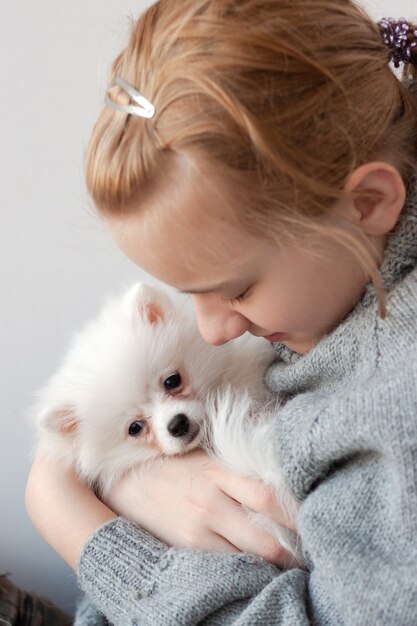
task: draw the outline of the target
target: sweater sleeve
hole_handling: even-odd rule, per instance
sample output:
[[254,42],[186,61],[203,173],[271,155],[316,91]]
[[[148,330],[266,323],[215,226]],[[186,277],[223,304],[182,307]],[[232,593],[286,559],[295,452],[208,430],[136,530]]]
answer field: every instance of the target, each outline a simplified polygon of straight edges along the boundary
[[[262,560],[246,555],[213,554],[201,551],[170,548],[155,539],[136,525],[122,518],[110,521],[97,530],[85,546],[79,562],[79,583],[90,599],[114,626],[232,625],[343,626],[410,626],[416,623],[417,589],[417,485],[416,366],[412,363],[392,371],[372,385],[336,397],[313,416],[310,412],[305,438],[298,420],[300,443],[287,453],[299,490],[305,490],[298,521],[308,568],[282,571]],[[300,416],[310,402],[308,397],[297,402]],[[290,416],[297,422],[297,405],[293,406]]]
[[246,624],[250,625],[287,624],[293,626],[310,623],[306,610],[308,574],[300,569],[283,572],[261,559],[244,554],[215,554],[202,551],[170,548],[150,535],[137,525],[123,518],[117,518],[102,525],[86,544],[79,562],[79,584],[90,599],[114,626],[163,626],[205,624]]

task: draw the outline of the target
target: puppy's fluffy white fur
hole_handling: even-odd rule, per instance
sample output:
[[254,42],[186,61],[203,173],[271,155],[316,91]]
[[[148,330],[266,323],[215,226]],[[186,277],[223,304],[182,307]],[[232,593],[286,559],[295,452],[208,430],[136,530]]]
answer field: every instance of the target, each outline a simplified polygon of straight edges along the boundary
[[[263,373],[273,357],[273,350],[267,342],[249,336],[222,346],[210,346],[201,338],[192,308],[187,302],[173,301],[163,289],[138,282],[121,296],[109,300],[99,315],[75,335],[62,365],[38,394],[35,408],[38,439],[37,449],[76,468],[81,478],[105,495],[116,480],[129,470],[156,456],[180,454],[202,445],[234,471],[261,479],[274,488],[290,521],[295,519],[297,504],[287,491],[273,447],[274,436],[273,427],[274,403],[263,383]],[[254,513],[255,523],[261,523],[296,559],[300,558],[295,534]]]

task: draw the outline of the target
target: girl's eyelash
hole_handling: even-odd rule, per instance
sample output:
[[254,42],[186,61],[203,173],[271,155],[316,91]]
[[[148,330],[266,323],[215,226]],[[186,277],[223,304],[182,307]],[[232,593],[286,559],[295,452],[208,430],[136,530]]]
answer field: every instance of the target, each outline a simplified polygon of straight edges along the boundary
[[239,295],[235,297],[231,298],[229,298],[229,302],[232,304],[236,304],[242,302],[248,295],[249,290],[250,292],[250,288],[247,288],[246,290]]

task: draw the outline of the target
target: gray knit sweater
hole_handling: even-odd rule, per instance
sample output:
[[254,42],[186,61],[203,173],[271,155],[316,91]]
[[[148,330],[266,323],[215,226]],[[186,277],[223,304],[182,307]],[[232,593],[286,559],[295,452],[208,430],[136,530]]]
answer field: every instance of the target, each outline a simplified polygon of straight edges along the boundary
[[80,559],[78,571],[79,584],[88,598],[79,608],[76,626],[101,624],[100,611],[114,626],[182,626],[199,624],[249,626],[287,625],[416,626],[417,618],[417,181],[414,177],[409,187],[407,201],[400,221],[389,239],[381,272],[388,295],[388,317],[384,320],[379,319],[374,288],[369,284],[360,303],[335,330],[304,356],[295,354],[281,344],[276,344],[277,360],[268,370],[267,385],[284,400],[276,416],[276,450],[289,486],[301,503],[298,523],[308,570],[294,569],[285,572],[260,559],[244,554],[228,555],[170,548],[122,517],[106,523],[88,540]]

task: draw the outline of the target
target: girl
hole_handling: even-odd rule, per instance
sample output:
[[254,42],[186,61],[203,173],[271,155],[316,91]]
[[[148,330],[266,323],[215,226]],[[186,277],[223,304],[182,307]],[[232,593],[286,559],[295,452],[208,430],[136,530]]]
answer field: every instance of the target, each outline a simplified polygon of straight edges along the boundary
[[[262,532],[249,526],[240,504],[283,521],[271,494],[257,482],[231,475],[199,452],[169,460],[140,478],[127,475],[102,504],[73,474],[40,458],[35,461],[27,487],[27,508],[40,532],[75,569],[90,602],[81,605],[76,624],[100,624],[100,613],[116,626],[162,624],[403,625],[415,623],[417,542],[417,352],[414,334],[417,311],[417,101],[414,93],[417,29],[404,20],[375,23],[350,0],[159,0],[134,25],[130,41],[114,63],[107,104],[94,129],[87,157],[87,185],[116,243],[138,265],[161,280],[192,295],[204,339],[217,346],[247,331],[274,342],[276,358],[265,379],[279,401],[276,417],[276,450],[290,489],[300,503],[298,522],[306,568],[284,570],[285,556]],[[390,71],[388,59],[406,63],[402,82]]]

